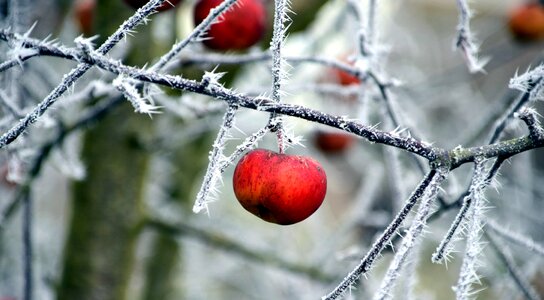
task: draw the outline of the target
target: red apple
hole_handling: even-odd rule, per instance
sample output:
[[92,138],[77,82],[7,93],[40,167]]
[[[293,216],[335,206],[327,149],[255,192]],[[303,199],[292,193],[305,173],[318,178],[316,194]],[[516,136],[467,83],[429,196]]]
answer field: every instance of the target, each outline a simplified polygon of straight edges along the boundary
[[340,84],[345,86],[358,84],[360,83],[359,79],[355,76],[349,73],[342,70],[336,69],[334,69],[334,73],[337,80]]
[[544,6],[538,3],[529,3],[518,7],[511,13],[508,24],[511,32],[513,33],[516,38],[523,40],[538,40],[544,38]]
[[[181,2],[181,0],[166,0],[162,5],[157,8],[157,11],[161,12],[162,11],[168,10],[172,8]],[[126,3],[134,9],[137,9],[143,6],[149,2],[151,0],[124,0],[125,2]]]
[[[359,84],[360,82],[359,78],[345,71],[341,70],[337,68],[332,68],[331,72],[336,82],[340,84],[345,86]],[[340,60],[348,64],[352,65],[352,63],[348,61],[348,55],[345,55],[340,58]]]
[[327,154],[336,154],[341,153],[345,151],[355,143],[355,139],[353,135],[340,131],[324,131],[320,130],[315,133],[314,140],[316,147],[323,152]]
[[78,24],[80,30],[85,36],[89,36],[93,34],[93,26],[94,16],[96,5],[96,0],[77,0],[75,3],[74,12],[76,20],[77,26]]
[[[249,48],[259,42],[265,32],[266,20],[266,11],[264,5],[261,0],[240,0],[221,16],[218,23],[211,25],[207,33],[207,39],[202,42],[209,48],[216,50],[241,50]],[[221,4],[224,0],[199,0],[196,4],[193,15],[195,24],[200,24],[208,15],[210,10]]]
[[323,201],[326,193],[327,183],[326,175],[321,165],[315,160],[309,157],[282,154],[263,149],[257,149],[249,152],[239,161],[235,169],[233,179],[233,186],[236,197],[242,206],[249,212],[266,221],[282,225],[290,225],[301,221],[309,217],[319,208]]

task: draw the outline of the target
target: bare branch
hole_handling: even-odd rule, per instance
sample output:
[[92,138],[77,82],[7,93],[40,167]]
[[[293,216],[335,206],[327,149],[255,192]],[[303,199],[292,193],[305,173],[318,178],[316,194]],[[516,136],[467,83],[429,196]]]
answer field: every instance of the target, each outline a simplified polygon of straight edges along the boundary
[[321,298],[325,300],[332,300],[337,299],[343,295],[351,286],[357,283],[361,276],[367,273],[371,268],[375,260],[380,254],[406,218],[413,207],[416,203],[424,194],[429,189],[434,189],[433,186],[438,186],[445,178],[446,173],[442,170],[431,170],[419,184],[407,201],[404,207],[397,215],[372,246],[370,250],[356,267],[343,279],[341,283],[337,286],[328,294]]
[[[14,141],[20,135],[32,124],[36,122],[47,110],[51,106],[55,103],[60,96],[65,92],[84,74],[91,68],[91,65],[81,63],[75,68],[63,77],[62,81],[32,112],[28,114],[7,132],[0,136],[0,149]],[[125,37],[128,31],[145,21],[147,16],[154,12],[156,8],[160,6],[166,0],[152,0],[141,8],[131,17],[124,22],[115,33],[110,36],[95,52],[102,54],[109,52],[115,45]]]

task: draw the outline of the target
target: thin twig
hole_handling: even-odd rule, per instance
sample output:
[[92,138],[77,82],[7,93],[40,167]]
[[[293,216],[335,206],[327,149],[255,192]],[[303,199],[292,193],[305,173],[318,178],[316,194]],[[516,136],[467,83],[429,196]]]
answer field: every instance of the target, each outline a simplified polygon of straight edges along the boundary
[[223,118],[223,122],[218,133],[211,152],[210,154],[208,167],[202,184],[195,201],[193,208],[193,212],[198,213],[203,210],[207,210],[208,198],[211,190],[212,192],[221,174],[219,170],[223,155],[224,157],[223,150],[230,130],[234,125],[234,119],[238,107],[234,106],[229,106]]
[[[478,258],[482,252],[482,244],[480,240],[484,219],[483,213],[485,208],[485,198],[484,193],[487,186],[485,179],[486,175],[485,168],[485,160],[478,158],[475,164],[473,178],[469,189],[470,191],[469,197],[473,203],[466,215],[466,229],[467,235],[465,251],[461,267],[457,284],[454,288],[457,300],[466,300],[471,299],[474,294],[472,287],[475,283],[479,282],[477,271],[479,264]],[[459,217],[463,220],[463,215]]]
[[[288,2],[285,0],[275,0],[273,32],[272,39],[270,43],[270,50],[272,54],[272,66],[271,70],[272,76],[272,100],[277,103],[281,103],[282,86],[282,81],[286,79],[288,75],[283,66],[284,59],[281,52],[286,30],[284,23],[288,20],[287,14],[288,6],[287,8]],[[278,145],[280,153],[283,153],[285,148],[285,132],[283,127],[282,118],[277,116],[277,112],[272,112],[270,115],[270,121],[275,124],[275,128],[273,130],[277,132]]]
[[33,212],[32,214],[33,207],[33,203],[29,190],[26,190],[25,194],[23,197],[23,208],[24,206],[23,215],[23,252],[24,278],[23,299],[25,300],[33,300],[33,246],[32,240]]
[[108,101],[98,104],[71,126],[60,126],[57,136],[43,145],[41,147],[37,152],[38,154],[30,166],[28,176],[25,181],[21,184],[17,193],[13,200],[0,215],[0,232],[5,228],[6,224],[17,210],[19,206],[23,201],[26,194],[29,193],[30,186],[40,173],[44,164],[54,148],[58,147],[69,135],[94,123],[111,111],[112,108],[122,103],[123,99],[122,97],[115,97]]
[[392,295],[391,291],[394,287],[404,265],[409,254],[420,238],[424,228],[426,225],[426,221],[436,198],[438,194],[441,182],[446,179],[448,173],[444,170],[439,170],[438,173],[437,178],[430,183],[423,196],[417,213],[414,219],[394,257],[394,258],[389,267],[377,293],[374,298],[376,300],[392,299]]
[[492,144],[497,142],[500,138],[506,127],[508,123],[513,117],[516,112],[517,112],[530,101],[531,92],[534,85],[531,87],[519,97],[517,101],[513,102],[501,116],[497,120],[491,135],[489,139],[488,144]]
[[[93,66],[81,62],[77,67],[73,69],[67,74],[63,78],[61,82],[44,100],[7,132],[0,136],[0,149],[14,141],[20,135],[32,124],[36,122],[57,100],[65,92],[84,74]],[[152,13],[158,7],[163,4],[166,0],[152,0],[141,8],[131,17],[124,22],[115,33],[114,33],[95,51],[100,54],[105,54],[111,50],[115,45],[125,37],[130,30],[146,20],[146,17]]]
[[375,260],[380,254],[406,218],[413,207],[431,185],[437,182],[439,177],[442,177],[441,172],[433,169],[423,179],[411,195],[402,209],[383,232],[362,260],[331,292],[322,298],[325,300],[332,300],[337,299],[343,295],[351,286],[357,283],[361,276],[367,273],[371,268]]
[[506,248],[506,246],[500,247],[496,240],[492,236],[485,232],[484,231],[484,235],[493,249],[494,249],[497,255],[506,267],[511,277],[518,288],[522,293],[526,299],[533,300],[539,300],[541,299],[538,293],[524,277],[522,276],[520,271],[513,260],[502,248]]
[[185,39],[180,42],[173,45],[170,51],[160,57],[159,61],[153,65],[150,69],[152,71],[161,71],[166,65],[168,63],[186,47],[189,43],[197,41],[210,27],[220,16],[235,4],[239,0],[227,0],[220,3],[220,4],[210,10],[207,17],[193,29],[193,30]]
[[457,0],[457,4],[459,12],[459,20],[457,28],[457,35],[455,44],[456,48],[460,50],[471,73],[484,72],[483,68],[489,59],[480,59],[478,56],[478,46],[475,41],[470,27],[470,21],[472,14],[467,3],[467,0]]
[[522,247],[539,255],[544,256],[544,246],[538,243],[529,237],[520,234],[520,233],[509,230],[502,226],[494,220],[487,220],[487,228],[491,229],[495,234],[510,242],[518,245]]
[[171,224],[161,220],[152,218],[147,220],[145,224],[150,227],[160,231],[164,233],[168,233],[174,235],[186,235],[210,245],[216,248],[231,252],[240,256],[245,259],[247,259],[267,265],[271,265],[298,275],[302,275],[314,280],[325,283],[329,283],[337,277],[323,272],[321,268],[306,266],[301,264],[288,261],[271,253],[253,250],[234,240],[228,238],[220,234],[196,227],[186,223],[177,222]]

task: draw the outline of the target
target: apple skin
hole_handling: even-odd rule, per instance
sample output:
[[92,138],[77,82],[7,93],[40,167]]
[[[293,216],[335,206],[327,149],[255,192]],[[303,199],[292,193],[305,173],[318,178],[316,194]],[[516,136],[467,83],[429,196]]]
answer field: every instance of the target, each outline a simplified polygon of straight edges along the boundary
[[94,17],[96,5],[96,0],[77,0],[75,3],[74,12],[75,18],[80,30],[83,35],[87,36],[91,36],[93,33],[93,27]]
[[327,180],[325,172],[320,163],[310,157],[282,154],[263,149],[256,149],[247,153],[238,163],[234,171],[233,182],[234,193],[239,202],[247,211],[268,222],[284,225],[290,225],[302,221],[314,213],[321,205],[325,197],[327,186]]
[[360,82],[358,78],[357,77],[346,72],[341,70],[335,70],[337,79],[340,84],[346,86],[359,84]]
[[[331,68],[331,72],[333,77],[335,81],[344,86],[355,85],[359,84],[360,82],[359,78],[345,71],[341,70],[337,68]],[[341,61],[350,65],[354,65],[352,64],[354,63],[349,61],[349,57],[353,54],[345,54],[339,57]]]
[[354,144],[355,138],[351,135],[347,133],[339,131],[324,131],[320,130],[315,133],[314,138],[315,146],[325,154],[337,154],[345,152],[350,147]]
[[[265,32],[266,26],[266,10],[262,0],[240,0],[232,6],[219,18],[220,22],[211,25],[206,35],[207,39],[203,41],[203,44],[210,49],[223,51],[228,50],[244,50],[254,45],[261,40]],[[210,10],[221,4],[224,0],[199,0],[195,6],[193,15],[195,26],[201,23],[208,15]]]
[[337,82],[341,85],[346,86],[359,84],[360,82],[359,78],[349,73],[342,70],[336,68],[332,71]]
[[[181,2],[181,0],[168,0],[156,9],[159,12],[165,11],[171,9],[175,6]],[[137,9],[143,6],[149,2],[151,0],[125,0],[123,1],[134,9]]]
[[510,16],[508,24],[511,31],[516,38],[523,41],[530,41],[544,39],[544,6],[538,3],[528,3],[514,9]]

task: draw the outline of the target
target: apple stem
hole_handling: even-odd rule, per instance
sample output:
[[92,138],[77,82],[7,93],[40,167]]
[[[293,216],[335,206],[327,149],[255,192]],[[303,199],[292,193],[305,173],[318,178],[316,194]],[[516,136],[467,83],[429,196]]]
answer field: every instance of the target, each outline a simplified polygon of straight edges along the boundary
[[283,135],[283,130],[279,129],[276,133],[278,141],[278,149],[280,154],[284,154],[285,147],[284,146],[285,140],[284,142]]
[[[279,103],[281,102],[281,82],[287,78],[287,71],[282,68],[284,59],[281,54],[282,45],[285,37],[285,29],[286,31],[285,23],[288,19],[287,15],[288,7],[288,1],[284,0],[276,0],[275,5],[273,31],[273,36],[270,45],[270,50],[272,54],[272,70],[271,70],[273,79],[272,88],[272,98],[274,102]],[[270,122],[275,123],[273,130],[277,130],[279,152],[284,154],[285,142],[285,131],[282,124],[282,118],[276,116],[276,112],[272,112],[270,116]]]

